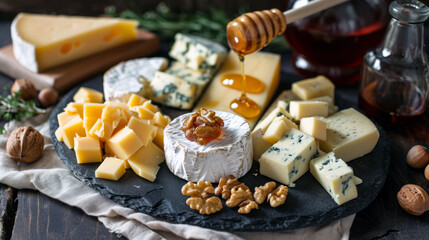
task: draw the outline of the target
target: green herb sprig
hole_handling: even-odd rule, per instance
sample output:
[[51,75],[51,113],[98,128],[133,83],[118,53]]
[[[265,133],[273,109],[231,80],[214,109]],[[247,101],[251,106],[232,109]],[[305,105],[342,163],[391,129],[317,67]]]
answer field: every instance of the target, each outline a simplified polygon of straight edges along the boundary
[[[12,120],[16,120],[18,121],[32,117],[38,114],[42,114],[46,112],[46,110],[38,108],[36,104],[35,100],[31,100],[27,101],[20,99],[21,91],[18,91],[13,94],[5,95],[7,96],[0,95],[0,119],[4,120],[4,121],[8,122]],[[5,91],[9,91],[9,86],[4,86]],[[4,133],[4,128],[0,128],[0,134]]]
[[[141,27],[157,34],[164,40],[172,41],[175,34],[179,32],[196,35],[202,37],[216,41],[227,47],[228,46],[227,42],[226,27],[229,21],[246,12],[248,12],[248,9],[239,9],[237,14],[230,17],[225,9],[218,9],[212,8],[205,12],[198,11],[196,12],[189,12],[173,13],[164,2],[159,3],[154,11],[141,12],[137,7],[133,7],[134,10],[129,9],[118,13],[114,6],[110,6],[105,9],[105,13],[110,16],[137,20],[139,23],[139,27]],[[273,40],[264,50],[266,51],[277,52],[281,53],[290,50],[283,36],[279,36]]]

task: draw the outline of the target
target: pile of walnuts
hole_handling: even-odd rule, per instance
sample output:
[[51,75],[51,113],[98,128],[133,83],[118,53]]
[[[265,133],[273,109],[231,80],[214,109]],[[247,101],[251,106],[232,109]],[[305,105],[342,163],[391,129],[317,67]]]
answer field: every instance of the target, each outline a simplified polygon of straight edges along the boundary
[[271,207],[277,207],[284,204],[288,193],[288,189],[286,186],[282,185],[276,188],[276,182],[267,182],[264,186],[255,187],[255,192],[253,195],[248,186],[241,182],[234,176],[231,175],[226,178],[221,178],[219,182],[218,186],[215,190],[211,183],[206,181],[200,181],[196,184],[192,182],[189,182],[182,187],[182,194],[185,195],[190,196],[186,202],[191,208],[197,210],[202,214],[211,214],[221,210],[222,206],[221,200],[217,197],[213,197],[213,193],[220,196],[226,201],[226,206],[231,208],[238,207],[238,213],[243,214],[249,214],[254,209],[258,209],[258,204],[262,204],[266,200],[269,202]]

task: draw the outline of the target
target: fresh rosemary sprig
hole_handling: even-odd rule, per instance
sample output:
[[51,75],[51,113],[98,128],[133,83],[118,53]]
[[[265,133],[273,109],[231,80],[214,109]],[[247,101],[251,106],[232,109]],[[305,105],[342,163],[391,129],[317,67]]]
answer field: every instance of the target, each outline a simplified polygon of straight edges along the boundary
[[[133,8],[137,10],[125,10],[119,13],[116,10],[115,6],[106,7],[105,12],[108,16],[139,20],[139,26],[157,34],[163,39],[168,41],[172,41],[176,33],[181,32],[195,35],[216,41],[228,47],[227,41],[226,28],[229,21],[242,14],[248,11],[247,9],[239,9],[237,14],[230,17],[225,9],[218,9],[212,8],[207,12],[203,12],[199,11],[195,12],[189,12],[173,13],[165,3],[161,2],[154,11],[141,12],[137,7]],[[278,52],[281,53],[289,50],[289,49],[282,35],[272,40],[265,50],[266,51]]]
[[[21,91],[4,96],[0,94],[0,119],[1,119],[7,122],[13,120],[19,121],[23,119],[29,118],[38,114],[46,113],[46,110],[38,108],[36,104],[35,100],[31,100],[27,101],[21,99],[20,97]],[[7,91],[9,91],[9,87],[7,86],[3,88]],[[0,128],[0,134],[2,134],[4,130],[3,128]]]

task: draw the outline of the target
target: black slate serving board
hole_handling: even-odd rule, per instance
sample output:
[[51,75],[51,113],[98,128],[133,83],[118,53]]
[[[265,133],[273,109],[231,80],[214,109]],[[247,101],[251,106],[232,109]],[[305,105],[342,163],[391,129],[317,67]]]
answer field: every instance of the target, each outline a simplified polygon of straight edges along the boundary
[[[266,203],[260,205],[258,210],[252,212],[248,215],[237,214],[237,208],[228,208],[223,200],[223,209],[219,212],[210,216],[201,215],[196,211],[189,208],[185,202],[188,197],[181,195],[181,187],[187,182],[171,174],[164,162],[162,163],[156,179],[153,183],[139,177],[130,170],[117,182],[108,180],[95,178],[95,170],[100,163],[78,165],[76,161],[75,152],[69,149],[62,143],[58,142],[54,134],[58,126],[57,116],[72,99],[77,87],[67,94],[55,108],[51,114],[50,121],[50,131],[54,146],[60,157],[73,174],[106,197],[111,199],[120,204],[150,215],[178,223],[183,223],[220,230],[237,231],[271,231],[301,228],[313,225],[325,224],[357,212],[363,209],[373,201],[383,186],[386,178],[390,162],[390,144],[386,133],[379,127],[380,139],[373,151],[365,156],[350,162],[349,165],[354,169],[355,175],[362,179],[363,183],[357,186],[359,197],[340,206],[332,200],[330,196],[309,172],[299,179],[294,188],[290,188],[285,204],[276,208],[272,208]],[[258,173],[259,165],[255,161],[252,169],[243,177],[239,179],[251,188],[265,184],[270,179]],[[174,118],[186,112],[165,107],[161,107],[162,112]],[[92,86],[101,90],[100,81]]]

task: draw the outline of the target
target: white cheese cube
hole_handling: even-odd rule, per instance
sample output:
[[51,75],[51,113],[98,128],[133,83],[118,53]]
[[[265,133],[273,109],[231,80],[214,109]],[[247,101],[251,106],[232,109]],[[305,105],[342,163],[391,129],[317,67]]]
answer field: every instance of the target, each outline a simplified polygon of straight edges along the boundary
[[226,56],[227,52],[226,48],[220,44],[216,42],[205,39],[200,37],[177,33],[175,36],[175,42],[170,50],[169,55],[173,58],[184,64],[188,67],[194,70],[199,71],[208,71],[212,73],[216,71],[223,61]]
[[271,144],[274,144],[279,141],[279,139],[283,137],[288,130],[290,129],[283,120],[282,120],[278,117],[274,119],[265,132],[263,136],[263,139]]
[[300,129],[301,131],[314,137],[319,140],[326,140],[326,122],[317,118],[313,117],[308,117],[310,118],[302,118],[300,122]]
[[289,119],[291,123],[295,125],[295,126],[293,127],[298,128],[295,123],[291,122],[293,121],[293,118],[286,109],[279,106],[278,106],[272,110],[269,115],[264,118],[263,120],[259,121],[257,125],[255,127],[252,133],[253,135],[253,132],[257,131],[257,129],[261,129],[264,134],[265,132],[273,120],[277,117],[284,116],[288,119]]
[[354,179],[354,174],[352,168],[347,165],[344,161],[340,159],[335,157],[333,151],[324,155],[314,159],[310,161],[310,172],[318,181],[331,196],[338,205],[340,205],[353,199],[357,198],[358,194]]
[[307,117],[318,116],[327,117],[328,115],[328,105],[326,102],[318,101],[292,101],[291,100],[289,109],[292,117],[297,120],[301,120],[303,118]]
[[330,99],[334,99],[334,91],[335,87],[334,85],[330,80],[323,76],[317,76],[317,77],[296,82],[292,84],[292,91],[303,100],[308,100],[314,98],[324,96],[328,96],[332,98]]
[[320,141],[320,148],[327,153],[333,151],[337,157],[342,159],[347,162],[362,156],[372,151],[376,144],[379,138],[379,133],[375,125],[365,116],[353,108],[349,108],[336,113],[330,117],[323,119],[326,123],[327,132],[326,141]]
[[317,151],[316,143],[314,138],[296,129],[291,128],[282,139],[281,139],[264,153],[259,160],[260,164],[260,173],[265,176],[269,177],[286,185],[293,186],[293,183],[306,172],[308,171],[310,161]]
[[320,96],[322,97],[318,97],[310,99],[312,101],[322,101],[327,103],[328,105],[328,115],[331,115],[338,111],[338,106],[335,105],[333,99],[331,97],[327,96]]
[[257,130],[252,132],[252,139],[253,155],[253,159],[257,161],[259,161],[259,160],[263,153],[267,151],[273,144],[270,143],[266,141],[263,137],[264,134],[261,129],[257,129]]

